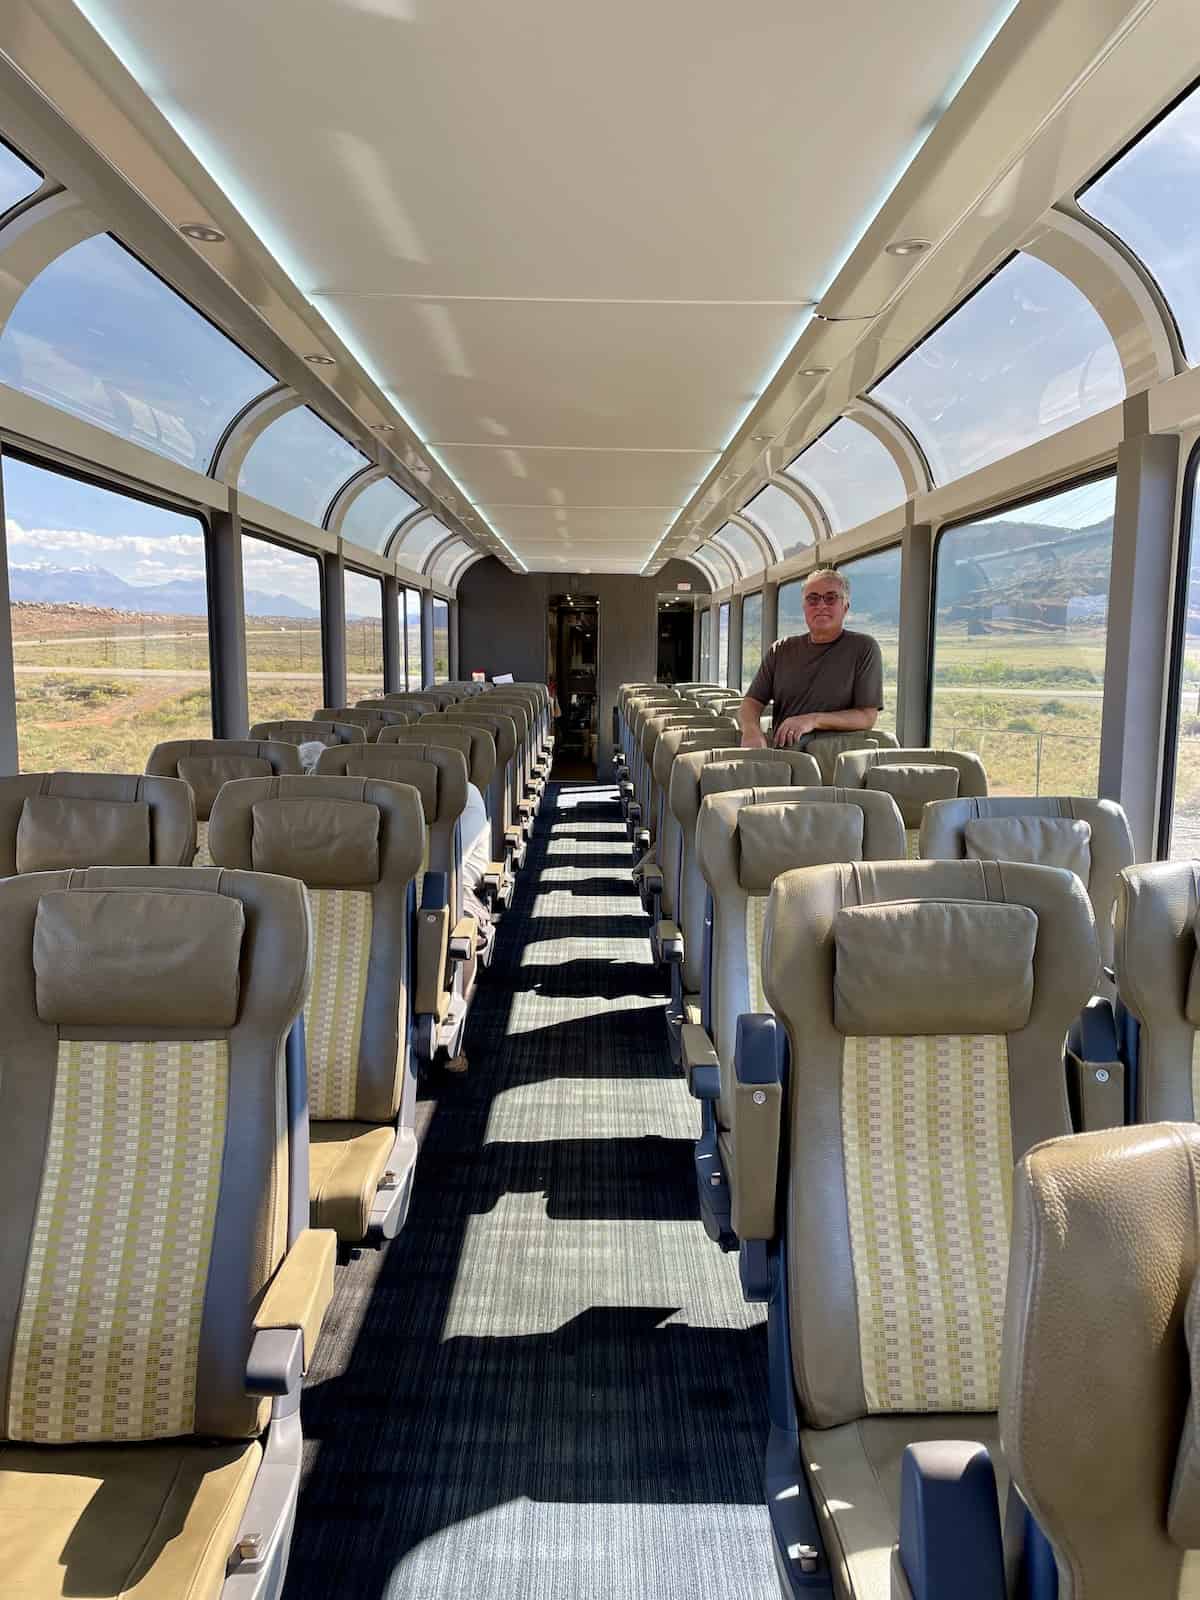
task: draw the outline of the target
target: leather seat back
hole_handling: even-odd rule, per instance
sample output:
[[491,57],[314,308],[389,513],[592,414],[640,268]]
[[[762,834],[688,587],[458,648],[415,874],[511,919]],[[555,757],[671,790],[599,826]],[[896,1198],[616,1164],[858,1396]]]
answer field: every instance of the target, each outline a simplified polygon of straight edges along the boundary
[[415,722],[421,713],[412,707],[396,705],[384,699],[367,699],[356,702],[355,710],[372,712],[381,724],[380,731],[390,726],[405,726]]
[[492,828],[492,847],[495,860],[502,861],[505,854],[505,830],[517,825],[517,813],[514,804],[517,733],[515,720],[504,713],[492,713],[489,709],[491,697],[477,697],[468,704],[424,717],[417,727],[447,725],[477,729],[490,735],[496,747],[496,765],[485,797]]
[[318,708],[313,715],[313,720],[356,724],[363,728],[367,742],[375,740],[380,730],[385,724],[382,716],[378,711],[358,706],[346,706],[335,708]]
[[737,726],[728,719],[703,712],[686,709],[648,718],[643,724],[642,741],[643,824],[649,827],[653,841],[658,839],[666,807],[666,797],[670,760],[658,758],[658,748],[662,737],[666,732],[686,731],[695,735],[714,734],[722,737],[728,745],[737,741]]
[[711,899],[712,921],[708,979],[710,1034],[721,1062],[722,1088],[719,1121],[727,1125],[732,1116],[734,1046],[739,1015],[768,1010],[762,982],[763,935],[768,894],[775,877],[794,868],[831,862],[894,860],[902,846],[902,828],[896,806],[889,796],[820,786],[799,785],[785,788],[747,788],[712,793],[701,801],[695,836],[696,857]]
[[302,770],[297,742],[267,738],[252,738],[245,740],[198,739],[162,742],[154,747],[146,763],[146,772],[156,776],[180,778],[189,784],[194,795],[197,824],[197,841],[194,865],[211,865],[207,847],[207,825],[216,796],[224,782],[243,777],[279,775],[299,775]]
[[425,828],[421,796],[413,787],[372,778],[308,776],[239,780],[223,787],[210,820],[210,848],[216,865],[297,878],[308,887],[313,927],[313,986],[305,1009],[310,1115],[314,1120],[388,1122],[396,1119],[408,1071],[409,973],[415,910],[413,888],[425,855]]
[[660,735],[654,751],[655,785],[659,795],[656,856],[663,875],[660,908],[662,918],[676,920],[679,876],[683,844],[680,826],[669,804],[671,774],[676,760],[681,754],[731,748],[730,731],[726,723],[715,727],[698,729],[688,724],[666,730]]
[[495,739],[487,730],[468,724],[437,723],[427,719],[418,726],[386,728],[379,737],[379,745],[431,744],[459,750],[467,760],[469,781],[486,798],[496,768],[497,756]]
[[0,878],[42,871],[105,865],[127,867],[190,866],[196,851],[196,809],[191,787],[179,777],[64,773],[28,773],[0,779]]
[[1193,1124],[1161,1123],[1081,1135],[1036,1146],[1021,1162],[1014,1177],[1013,1235],[1004,1330],[1000,1420],[1008,1468],[1054,1553],[1062,1600],[1124,1600],[1131,1595],[1160,1600],[1195,1593],[1200,1539],[1200,1440],[1197,1435],[1197,1389],[1200,1384],[1200,1238],[1196,1204],[1200,1130]]
[[357,721],[302,719],[277,719],[258,723],[251,727],[249,736],[251,740],[286,743],[297,746],[309,742],[319,742],[323,744],[365,742],[367,738],[365,728]]
[[[747,750],[728,744],[709,749],[683,750],[671,768],[668,802],[678,853],[660,861],[664,875],[664,900],[668,872],[673,875],[672,903],[675,919],[684,935],[683,989],[688,993],[700,992],[703,968],[703,934],[707,888],[696,851],[696,827],[705,794],[745,788],[778,788],[793,785],[818,785],[819,771],[813,757],[795,750]],[[705,790],[703,779],[710,764],[717,769]]]
[[894,795],[905,821],[909,857],[916,860],[919,850],[919,836],[924,807],[934,801],[988,796],[988,779],[980,758],[973,753],[945,749],[897,748],[846,751],[837,758],[834,781],[849,787],[879,788]]
[[834,784],[838,757],[847,752],[895,748],[898,742],[890,733],[877,729],[846,732],[824,731],[804,737],[800,746],[814,756],[820,768],[823,783]]
[[920,832],[920,854],[923,859],[995,859],[1064,867],[1079,874],[1092,904],[1103,964],[1113,966],[1113,914],[1119,873],[1135,860],[1132,836],[1123,809],[1114,802],[1084,797],[1025,797],[1003,796],[934,801],[925,807]]
[[1139,1024],[1136,1070],[1136,1114],[1139,1121],[1200,1120],[1200,948],[1198,944],[1200,901],[1196,866],[1189,862],[1160,862],[1127,868],[1118,875],[1114,919],[1114,959],[1120,1000]]
[[253,1437],[265,1426],[270,1404],[245,1394],[246,1363],[258,1301],[288,1246],[290,1177],[284,1042],[309,990],[310,922],[305,890],[294,879],[184,867],[42,872],[0,882],[0,1008],[0,1195],[5,1235],[4,1315],[0,1315],[0,1438],[32,1444],[102,1446],[160,1439]]
[[785,873],[775,880],[766,912],[763,989],[786,1031],[790,1055],[785,1126],[792,1375],[806,1422],[821,1429],[885,1413],[994,1411],[998,1405],[1001,1333],[1008,1262],[1012,1165],[1036,1143],[1071,1130],[1061,1048],[1067,1028],[1094,987],[1099,955],[1089,902],[1076,875],[1053,868],[980,862],[898,862],[839,864]]

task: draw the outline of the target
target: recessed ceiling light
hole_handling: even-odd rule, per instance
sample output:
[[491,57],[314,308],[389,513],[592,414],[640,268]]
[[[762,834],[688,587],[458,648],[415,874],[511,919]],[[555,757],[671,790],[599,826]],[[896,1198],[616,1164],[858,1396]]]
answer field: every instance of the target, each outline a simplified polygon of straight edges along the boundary
[[385,422],[381,422],[371,425],[372,430],[381,433],[389,433],[395,431],[395,425]]
[[930,241],[913,237],[894,241],[885,246],[885,252],[893,256],[902,257],[920,254],[931,247]]
[[320,353],[312,353],[304,356],[304,360],[308,363],[315,366],[332,366],[337,365],[333,357]]
[[198,242],[217,243],[226,241],[226,235],[220,230],[210,224],[195,222],[179,224],[179,231],[185,236]]
[[770,434],[755,434],[750,436],[751,442],[764,443],[770,442],[774,436]]
[[800,369],[800,376],[813,377],[827,375],[831,369],[825,366],[811,366]]

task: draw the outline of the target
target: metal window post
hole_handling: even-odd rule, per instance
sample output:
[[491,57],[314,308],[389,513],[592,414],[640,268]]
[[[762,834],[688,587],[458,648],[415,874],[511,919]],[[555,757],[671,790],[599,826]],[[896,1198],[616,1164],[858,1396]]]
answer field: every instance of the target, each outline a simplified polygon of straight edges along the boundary
[[322,553],[322,614],[325,704],[332,707],[346,704],[347,683],[344,564],[339,540],[338,551]]
[[926,745],[929,738],[932,659],[932,566],[933,530],[930,524],[920,523],[906,528],[902,543],[896,722],[896,734],[900,746],[917,747]]
[[404,598],[403,592],[394,576],[385,576],[383,582],[383,626],[384,688],[386,693],[402,692],[407,686],[405,674],[405,638],[400,609]]
[[212,714],[213,733],[218,738],[245,738],[249,729],[248,680],[248,657],[246,637],[241,524],[236,508],[236,494],[230,493],[232,511],[211,513],[208,546],[209,635],[211,644]]

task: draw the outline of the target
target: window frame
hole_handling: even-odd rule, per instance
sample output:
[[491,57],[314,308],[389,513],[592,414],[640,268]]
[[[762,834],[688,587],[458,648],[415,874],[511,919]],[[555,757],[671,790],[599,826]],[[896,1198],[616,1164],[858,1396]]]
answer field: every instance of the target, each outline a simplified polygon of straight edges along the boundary
[[12,203],[10,207],[0,209],[0,217],[5,217],[18,208],[28,204],[49,181],[49,176],[42,166],[28,157],[7,137],[0,133],[0,145],[6,150],[20,163],[38,176],[39,182],[35,187]]
[[1179,734],[1183,663],[1186,646],[1186,623],[1192,551],[1197,528],[1196,495],[1200,478],[1200,437],[1191,446],[1182,477],[1182,494],[1174,558],[1175,566],[1172,588],[1172,607],[1162,745],[1161,783],[1155,831],[1154,850],[1156,860],[1170,860],[1170,852],[1180,739]]
[[[927,740],[933,727],[933,699],[936,645],[936,619],[940,552],[944,535],[994,516],[1051,498],[1108,478],[1113,480],[1115,494],[1118,478],[1116,457],[1104,464],[1096,465],[1077,475],[1049,482],[1035,489],[1028,489],[1013,497],[987,504],[968,514],[959,515],[938,524],[934,530],[931,544],[928,624],[927,629],[928,648],[925,665],[924,727]],[[1104,679],[1101,686],[1101,711],[1107,688],[1108,661],[1106,651]],[[1110,560],[1109,589],[1111,594],[1112,565]],[[904,670],[902,659],[898,670]]]

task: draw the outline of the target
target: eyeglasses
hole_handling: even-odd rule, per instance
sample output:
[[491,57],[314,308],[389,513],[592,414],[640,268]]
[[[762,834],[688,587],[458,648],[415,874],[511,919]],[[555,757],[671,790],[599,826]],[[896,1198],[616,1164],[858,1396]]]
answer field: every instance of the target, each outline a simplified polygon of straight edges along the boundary
[[804,595],[804,602],[806,606],[816,606],[822,604],[830,607],[845,600],[842,591],[830,591],[822,592],[810,591]]

